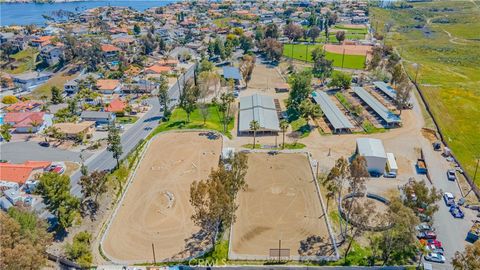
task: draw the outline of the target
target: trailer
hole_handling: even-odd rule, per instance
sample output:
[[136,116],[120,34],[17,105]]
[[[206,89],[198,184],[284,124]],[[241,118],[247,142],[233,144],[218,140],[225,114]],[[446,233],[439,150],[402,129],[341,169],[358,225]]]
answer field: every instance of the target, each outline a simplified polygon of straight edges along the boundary
[[420,158],[418,160],[417,158],[416,169],[418,174],[427,174],[428,171],[427,168],[426,164],[424,159]]
[[397,165],[395,157],[393,153],[386,153],[387,159],[386,167],[386,171],[384,174],[385,177],[395,178],[397,176],[398,170],[398,165]]

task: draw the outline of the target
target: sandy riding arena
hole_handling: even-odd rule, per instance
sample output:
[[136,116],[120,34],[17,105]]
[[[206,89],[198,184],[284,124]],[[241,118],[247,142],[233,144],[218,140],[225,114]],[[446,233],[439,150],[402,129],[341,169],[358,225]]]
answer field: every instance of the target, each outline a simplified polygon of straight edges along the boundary
[[263,153],[251,153],[248,162],[249,167],[246,177],[248,188],[239,194],[238,201],[237,219],[232,230],[229,258],[247,260],[264,260],[275,259],[270,255],[270,249],[278,248],[280,239],[282,244],[282,249],[290,249],[290,260],[308,259],[315,260],[323,256],[333,256],[332,243],[328,231],[326,221],[306,154],[291,154],[281,153],[274,156]]
[[209,138],[203,134],[190,132],[186,133],[172,133],[160,134],[152,140],[123,199],[120,203],[102,243],[103,250],[107,257],[115,262],[132,263],[153,262],[152,243],[155,245],[156,261],[181,260],[196,255],[206,249],[210,243],[197,234],[199,230],[191,220],[193,209],[189,202],[189,193],[190,185],[193,181],[205,179],[209,175],[211,168],[217,167],[221,148],[221,136],[215,139]]
[[345,52],[346,55],[370,55],[372,51],[372,46],[368,45],[347,45],[345,44],[341,45],[329,44],[324,45],[324,49],[328,52],[339,54],[343,54]]

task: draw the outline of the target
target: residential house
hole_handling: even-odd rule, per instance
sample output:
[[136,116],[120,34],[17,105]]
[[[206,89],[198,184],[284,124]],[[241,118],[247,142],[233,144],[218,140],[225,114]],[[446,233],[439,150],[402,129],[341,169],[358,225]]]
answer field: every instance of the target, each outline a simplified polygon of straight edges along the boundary
[[129,84],[124,84],[122,88],[122,92],[128,94],[140,94],[153,93],[151,92],[158,88],[158,84],[152,82],[147,80],[143,81],[142,81]]
[[20,101],[16,103],[12,104],[5,108],[5,111],[10,112],[36,112],[40,111],[42,104],[41,102],[32,100],[28,100],[24,101]]
[[35,38],[30,41],[31,45],[35,47],[39,47],[39,48],[43,47],[52,43],[52,40],[56,37],[54,36],[42,36]]
[[89,139],[92,136],[96,122],[92,121],[82,121],[84,122],[76,123],[57,123],[52,126],[55,128],[57,128],[60,133],[65,134],[65,135],[68,139],[77,140],[85,138]]
[[20,74],[13,76],[13,80],[16,86],[21,88],[25,90],[28,90],[41,84],[45,82],[50,79],[53,75],[53,73],[47,72],[29,72]]
[[48,64],[50,66],[54,65],[60,62],[61,59],[64,59],[64,50],[63,46],[50,44],[41,48],[40,55]]
[[100,125],[108,125],[113,124],[116,118],[115,113],[110,112],[90,111],[83,111],[80,117],[83,121],[94,121],[97,126]]
[[97,90],[103,94],[109,94],[118,93],[122,90],[121,89],[122,86],[120,81],[115,79],[99,79],[101,80],[97,80],[96,87]]
[[16,133],[36,133],[51,125],[52,125],[52,121],[51,116],[46,114],[43,112],[10,112],[5,114],[3,122],[12,125]]
[[145,68],[144,72],[146,75],[153,74],[157,75],[160,74],[167,74],[171,73],[173,69],[169,66],[162,66],[157,64],[146,68]]
[[[4,163],[0,163],[0,182],[3,183],[15,183],[18,185],[5,184],[5,187],[11,188],[15,186],[20,187],[30,180],[34,180],[36,175],[45,171],[52,163],[48,161],[27,161],[22,164]],[[2,187],[1,183],[0,188]]]
[[105,112],[112,112],[118,114],[123,114],[128,105],[127,102],[123,101],[119,98],[115,98],[117,99],[113,99],[105,108]]
[[[79,83],[81,80],[85,80],[90,76],[94,79],[98,79],[99,75],[93,73],[89,73],[87,74],[80,75],[76,78],[68,81],[64,84],[64,91],[69,95],[77,93],[80,89],[79,88]],[[86,87],[93,87],[93,85],[89,85]]]
[[121,49],[113,45],[109,44],[102,44],[101,47],[102,52],[104,57],[108,60],[110,61],[114,61],[118,59]]

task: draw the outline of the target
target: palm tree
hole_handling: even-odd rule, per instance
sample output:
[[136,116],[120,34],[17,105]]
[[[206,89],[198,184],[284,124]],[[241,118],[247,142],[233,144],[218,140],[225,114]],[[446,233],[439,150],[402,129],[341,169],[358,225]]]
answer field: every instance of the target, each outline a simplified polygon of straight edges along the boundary
[[285,145],[285,134],[289,126],[289,125],[288,121],[284,120],[283,119],[280,123],[280,128],[282,131],[283,138],[282,149],[284,149]]
[[256,134],[257,130],[261,129],[260,128],[260,124],[256,120],[252,120],[250,123],[250,130],[253,131],[253,149],[255,149]]

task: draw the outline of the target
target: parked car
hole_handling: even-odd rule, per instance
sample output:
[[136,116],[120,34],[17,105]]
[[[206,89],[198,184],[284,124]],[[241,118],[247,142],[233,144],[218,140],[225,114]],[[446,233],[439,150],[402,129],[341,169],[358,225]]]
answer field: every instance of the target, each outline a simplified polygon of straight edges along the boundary
[[433,245],[438,248],[442,248],[442,242],[439,241],[435,239],[428,239],[427,242],[428,245]]
[[423,231],[425,232],[420,232],[417,234],[417,238],[420,239],[436,239],[437,236],[436,236],[435,232],[431,231]]
[[447,171],[447,176],[448,180],[453,181],[457,180],[456,179],[456,177],[455,170],[451,169]]
[[50,143],[46,141],[43,141],[39,142],[39,145],[43,147],[49,147],[50,145]]
[[442,254],[436,253],[430,253],[425,256],[425,260],[433,262],[441,263],[445,263],[445,258]]
[[108,131],[108,125],[98,125],[96,128],[97,131]]
[[429,222],[431,221],[431,217],[425,214],[421,213],[419,213],[418,216],[421,222]]
[[444,255],[444,251],[443,247],[438,247],[432,244],[430,244],[425,247],[428,252],[431,253],[435,253],[439,254]]
[[416,226],[416,230],[420,232],[423,231],[431,231],[434,229],[431,226],[426,223],[422,223]]
[[449,212],[450,210],[450,212],[454,218],[458,218],[462,219],[464,218],[464,214],[462,210],[461,210],[459,206],[455,205],[453,205],[452,207],[451,205]]
[[455,205],[455,200],[454,200],[455,198],[453,194],[449,192],[445,192],[443,196],[443,198],[445,202],[446,205],[449,206]]

